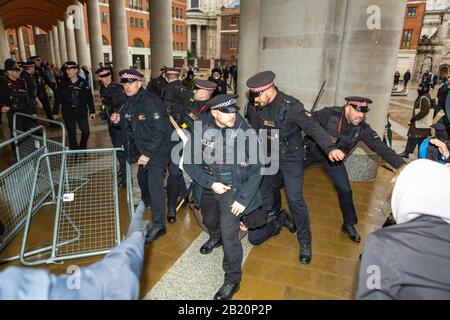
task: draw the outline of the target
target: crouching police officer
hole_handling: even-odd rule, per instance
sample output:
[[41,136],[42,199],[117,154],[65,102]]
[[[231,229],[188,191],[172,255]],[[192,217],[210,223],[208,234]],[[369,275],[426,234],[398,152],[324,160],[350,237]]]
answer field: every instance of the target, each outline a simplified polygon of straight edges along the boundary
[[[58,119],[59,110],[61,105],[62,116],[66,125],[69,138],[70,149],[75,150],[79,149],[82,150],[87,148],[87,144],[90,133],[88,118],[88,112],[91,120],[95,120],[95,109],[93,96],[90,88],[85,81],[78,76],[79,66],[74,61],[69,61],[64,64],[64,68],[68,78],[62,81],[56,93],[53,111],[55,121]],[[76,134],[76,128],[77,124],[81,132],[81,139],[78,145]]]
[[[261,192],[264,203],[264,208],[267,213],[274,208],[274,195],[280,190],[274,190],[274,186],[282,185],[279,180],[283,179],[290,209],[297,228],[297,236],[300,243],[300,254],[299,259],[301,263],[306,264],[310,263],[312,254],[311,244],[312,238],[307,206],[302,193],[304,174],[303,166],[304,162],[304,142],[302,136],[302,130],[313,137],[331,162],[341,161],[345,157],[344,153],[337,148],[330,137],[315,119],[305,110],[303,105],[300,101],[281,92],[274,86],[275,74],[269,70],[256,74],[247,81],[247,85],[255,96],[254,100],[258,107],[248,104],[250,121],[256,130],[265,129],[269,132],[268,143],[271,154],[274,145],[279,144],[279,170],[273,175],[265,175],[261,187]],[[252,232],[252,237],[258,238],[258,243],[269,234],[273,235],[268,226]],[[283,219],[278,225],[284,225],[287,220]]]
[[141,80],[144,76],[136,70],[126,69],[119,72],[127,99],[125,106],[119,113],[114,113],[111,117],[111,121],[116,124],[120,123],[121,128],[125,131],[127,140],[124,146],[128,162],[138,166],[137,178],[142,195],[142,199],[147,207],[151,207],[152,217],[152,228],[146,238],[146,243],[151,243],[166,233],[164,214],[164,195],[163,186],[164,170],[169,158],[170,125],[163,103],[157,96],[142,88]]
[[[225,274],[224,284],[214,296],[214,300],[229,300],[239,289],[242,273],[241,267],[243,256],[243,250],[239,235],[241,218],[253,212],[263,204],[259,190],[259,186],[262,178],[260,170],[262,165],[257,161],[249,162],[250,149],[247,143],[240,144],[236,136],[240,132],[248,132],[249,126],[241,116],[237,113],[236,96],[228,95],[220,95],[210,100],[208,105],[211,109],[211,113],[203,123],[203,132],[201,137],[191,135],[184,150],[184,168],[191,178],[201,187],[200,204],[205,224],[208,228],[210,236],[208,242],[212,247],[222,242],[224,254],[223,267]],[[201,161],[196,162],[194,151],[194,141],[201,141],[202,146]],[[245,154],[245,159],[240,159],[238,153]],[[254,141],[258,143],[257,137],[253,131]],[[237,145],[244,146],[242,150],[237,149]],[[245,161],[241,163],[237,161]]]
[[[314,117],[328,133],[332,138],[337,148],[344,151],[348,155],[355,146],[361,141],[365,143],[368,147],[393,167],[397,169],[405,164],[402,158],[398,155],[383,142],[378,135],[369,125],[365,120],[366,113],[369,111],[368,105],[372,103],[370,99],[362,97],[346,97],[347,104],[343,107],[337,107],[325,108],[314,113]],[[348,175],[343,162],[335,163],[331,163],[315,142],[311,138],[307,138],[307,151],[305,163],[305,168],[313,164],[320,164],[326,171],[332,180],[338,195],[344,222],[342,226],[342,230],[353,242],[360,242],[361,239],[354,226],[358,222],[352,196],[352,191]]]
[[[125,142],[125,134],[119,127],[112,124],[110,118],[112,114],[120,112],[120,108],[126,103],[126,96],[121,85],[117,83],[113,82],[112,67],[101,67],[96,72],[101,83],[100,88],[101,106],[99,116],[108,124],[108,131],[114,148],[120,148]],[[121,185],[123,185],[125,180],[125,173],[126,169],[125,164],[125,154],[122,152],[118,152],[117,156],[120,167],[118,175],[121,180]]]

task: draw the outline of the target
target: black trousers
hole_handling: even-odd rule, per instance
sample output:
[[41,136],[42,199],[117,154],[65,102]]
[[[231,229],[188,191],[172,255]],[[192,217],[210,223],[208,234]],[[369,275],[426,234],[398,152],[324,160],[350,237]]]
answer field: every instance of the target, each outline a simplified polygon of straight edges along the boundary
[[411,154],[412,154],[417,146],[419,146],[420,149],[420,146],[426,138],[425,137],[423,138],[408,138],[405,150],[406,153]]
[[241,241],[239,236],[240,228],[240,222],[241,216],[236,216],[231,213],[231,206],[234,201],[232,192],[227,192],[221,195],[216,194],[211,190],[204,190],[201,201],[201,209],[204,223],[213,239],[217,240],[221,239],[222,241],[224,256],[222,265],[225,272],[225,278],[224,282],[228,284],[233,283],[240,283],[242,275],[241,267],[243,258],[243,251]]
[[305,168],[306,168],[314,164],[320,164],[324,168],[331,179],[338,195],[340,207],[343,217],[344,223],[351,225],[354,225],[358,223],[356,212],[353,201],[352,190],[347,171],[343,163],[337,164],[333,164],[321,154],[316,154],[318,153],[313,151],[309,153],[308,152],[305,163]]
[[[111,140],[112,144],[114,148],[121,148],[124,144],[126,140],[126,136],[125,134],[120,128],[113,126],[109,123],[108,124],[108,130]],[[120,168],[119,171],[121,174],[125,174],[126,170],[126,157],[124,152],[117,152],[117,157],[119,164]]]
[[149,166],[140,166],[138,170],[138,182],[142,195],[142,199],[147,206],[150,206],[152,214],[152,226],[158,229],[165,228],[165,221],[164,216],[165,212],[163,183],[164,177],[164,171],[167,164],[166,161],[160,160],[154,161],[150,160]]
[[[69,138],[69,144],[71,150],[82,150],[87,149],[87,144],[90,134],[88,116],[87,112],[78,108],[72,108],[72,110],[64,110],[62,114],[67,130]],[[81,137],[79,145],[76,136],[77,130],[76,131],[77,124],[81,132]]]
[[167,204],[169,208],[175,208],[177,204],[177,200],[180,195],[184,198],[188,197],[187,196],[187,190],[186,185],[184,181],[183,174],[178,165],[177,165],[171,161],[168,166],[168,170],[169,174],[167,182]]

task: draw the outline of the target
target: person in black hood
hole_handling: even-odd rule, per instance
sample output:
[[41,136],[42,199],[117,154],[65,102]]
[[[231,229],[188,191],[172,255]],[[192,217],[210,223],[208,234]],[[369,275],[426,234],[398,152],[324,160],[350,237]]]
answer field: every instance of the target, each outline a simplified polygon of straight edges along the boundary
[[227,85],[225,81],[220,77],[222,77],[222,73],[220,69],[218,68],[214,68],[212,71],[211,75],[208,80],[217,84],[217,87],[214,93],[213,92],[213,97],[214,97],[221,94],[227,94]]

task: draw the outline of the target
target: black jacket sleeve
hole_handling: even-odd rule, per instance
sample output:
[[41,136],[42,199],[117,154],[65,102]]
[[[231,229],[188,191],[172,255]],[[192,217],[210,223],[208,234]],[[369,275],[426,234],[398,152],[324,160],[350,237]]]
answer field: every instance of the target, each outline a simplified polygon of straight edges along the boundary
[[55,97],[53,109],[53,113],[54,115],[58,115],[60,110],[61,102],[62,104],[62,99],[66,85],[66,83],[65,82],[61,82],[60,86],[58,86],[58,88],[55,93]]
[[384,143],[382,141],[376,132],[368,125],[362,131],[360,135],[360,139],[373,151],[375,152],[382,158],[392,166],[397,169],[401,167],[405,163],[403,159]]
[[328,134],[314,117],[305,110],[303,105],[300,101],[296,101],[292,106],[290,114],[291,119],[309,136],[314,139],[316,143],[325,153],[327,156],[332,149],[336,149],[335,145]]
[[419,101],[420,108],[418,113],[412,116],[411,121],[414,121],[422,119],[426,116],[427,116],[429,112],[431,107],[429,99],[425,97],[421,97]]
[[90,86],[86,83],[84,83],[83,88],[85,92],[86,96],[86,102],[89,109],[89,113],[91,114],[95,114],[96,113],[95,108],[94,100]]

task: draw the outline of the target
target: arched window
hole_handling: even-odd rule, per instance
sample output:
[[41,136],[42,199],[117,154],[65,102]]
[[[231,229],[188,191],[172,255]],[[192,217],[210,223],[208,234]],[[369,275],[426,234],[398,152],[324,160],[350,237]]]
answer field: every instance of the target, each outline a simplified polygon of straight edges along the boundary
[[144,45],[143,41],[137,38],[133,40],[133,45],[131,46],[136,47],[143,48],[144,46]]
[[107,45],[105,46],[109,45],[109,43],[108,39],[104,36],[102,36],[102,39],[103,45]]

